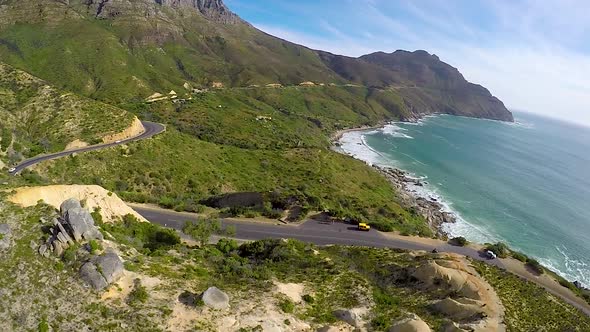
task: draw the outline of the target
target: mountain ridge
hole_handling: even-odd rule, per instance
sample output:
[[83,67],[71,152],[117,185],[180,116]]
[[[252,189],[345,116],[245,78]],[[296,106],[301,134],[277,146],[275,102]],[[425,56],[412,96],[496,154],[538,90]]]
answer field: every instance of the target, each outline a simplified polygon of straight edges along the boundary
[[131,99],[140,100],[154,93],[180,89],[186,83],[199,87],[212,86],[215,81],[226,87],[242,87],[271,84],[296,85],[305,81],[328,84],[360,84],[368,87],[393,91],[401,96],[407,108],[417,117],[424,114],[441,113],[513,121],[513,117],[499,99],[491,95],[488,90],[466,81],[457,69],[424,51],[368,54],[358,58],[352,58],[312,49],[264,33],[243,20],[229,9],[222,0],[86,0],[54,1],[24,0],[18,1],[0,0],[0,58],[7,63],[29,72],[61,87],[102,101],[120,103]]

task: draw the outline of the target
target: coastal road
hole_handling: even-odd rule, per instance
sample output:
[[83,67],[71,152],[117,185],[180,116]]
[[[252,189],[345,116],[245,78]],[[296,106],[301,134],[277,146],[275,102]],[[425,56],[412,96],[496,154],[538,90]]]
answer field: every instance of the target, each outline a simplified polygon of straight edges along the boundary
[[[426,240],[421,242],[410,237],[389,237],[380,232],[373,230],[366,232],[357,230],[356,225],[341,223],[328,223],[315,220],[309,220],[297,225],[293,225],[259,222],[240,221],[231,219],[221,219],[223,227],[233,225],[236,229],[236,238],[246,240],[257,240],[269,238],[290,238],[321,245],[330,245],[330,244],[363,246],[385,248],[395,248],[409,250],[423,250],[429,252],[436,248],[440,252],[457,253],[502,268],[505,268],[499,259],[489,260],[475,249],[468,247],[462,247],[454,246],[438,241],[430,243]],[[191,214],[135,205],[131,205],[133,209],[149,221],[163,226],[181,231],[186,221],[193,221],[198,218]]]
[[[258,240],[270,238],[290,238],[321,245],[349,245],[410,250],[423,250],[429,252],[436,248],[439,252],[456,253],[507,270],[544,288],[549,292],[575,307],[590,317],[590,305],[566,288],[561,286],[554,280],[546,276],[539,277],[525,271],[523,266],[516,268],[507,260],[507,266],[499,259],[488,260],[481,252],[471,247],[464,247],[454,246],[440,240],[390,235],[373,230],[368,232],[358,231],[355,225],[340,223],[328,223],[310,219],[300,224],[290,225],[279,223],[233,220],[235,219],[221,219],[222,227],[230,225],[235,226],[236,232],[235,238],[242,240]],[[142,205],[130,204],[133,209],[149,221],[156,224],[181,231],[186,221],[194,221],[198,219],[194,214],[167,210]]]
[[165,126],[161,124],[145,121],[140,121],[146,130],[143,133],[137,136],[111,143],[101,144],[94,145],[50,154],[41,155],[28,159],[15,166],[11,174],[15,175],[27,168],[43,161],[55,159],[74,154],[84,152],[102,149],[118,145],[149,138],[154,136],[164,131],[165,131]]

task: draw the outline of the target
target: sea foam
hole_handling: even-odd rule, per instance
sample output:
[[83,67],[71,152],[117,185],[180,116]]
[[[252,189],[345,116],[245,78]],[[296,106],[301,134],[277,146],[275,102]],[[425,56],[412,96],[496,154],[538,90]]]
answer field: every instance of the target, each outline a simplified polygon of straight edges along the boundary
[[[436,187],[429,184],[424,184],[420,186],[409,183],[407,188],[413,196],[423,198],[427,200],[435,199],[442,207],[441,211],[451,213],[455,216],[457,221],[454,223],[447,223],[442,225],[442,230],[451,237],[459,236],[463,236],[468,238],[472,241],[480,243],[500,241],[500,237],[492,233],[487,229],[468,222],[456,211],[452,207],[452,203],[442,195]],[[370,165],[374,165],[388,167],[399,167],[398,163],[394,160],[388,158],[372,148],[366,142],[366,136],[377,133],[381,133],[398,138],[406,138],[411,139],[412,137],[403,133],[405,129],[393,123],[384,126],[382,129],[362,131],[353,131],[344,133],[339,141],[340,145],[339,150],[344,153],[363,161]],[[409,177],[423,181],[427,179],[427,176],[421,176],[408,172]],[[422,121],[411,124],[421,125]]]

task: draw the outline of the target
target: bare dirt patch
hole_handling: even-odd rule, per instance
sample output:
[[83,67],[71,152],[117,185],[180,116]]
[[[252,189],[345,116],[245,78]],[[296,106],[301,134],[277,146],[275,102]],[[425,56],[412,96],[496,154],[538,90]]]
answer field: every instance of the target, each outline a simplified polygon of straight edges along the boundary
[[48,204],[53,206],[58,209],[62,202],[70,198],[74,198],[85,203],[85,207],[91,211],[96,207],[100,207],[102,217],[105,222],[112,222],[125,215],[131,214],[142,221],[146,221],[143,217],[128,206],[116,195],[97,185],[54,185],[52,186],[30,187],[24,187],[15,189],[17,193],[8,198],[11,202],[18,204],[24,207],[34,206],[41,200]]

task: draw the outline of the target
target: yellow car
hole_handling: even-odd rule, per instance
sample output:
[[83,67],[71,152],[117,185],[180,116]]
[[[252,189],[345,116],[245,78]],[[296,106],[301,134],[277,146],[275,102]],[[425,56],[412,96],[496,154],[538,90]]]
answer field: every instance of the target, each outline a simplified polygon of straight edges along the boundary
[[368,224],[364,223],[359,223],[358,225],[358,229],[362,231],[369,231],[371,227]]

